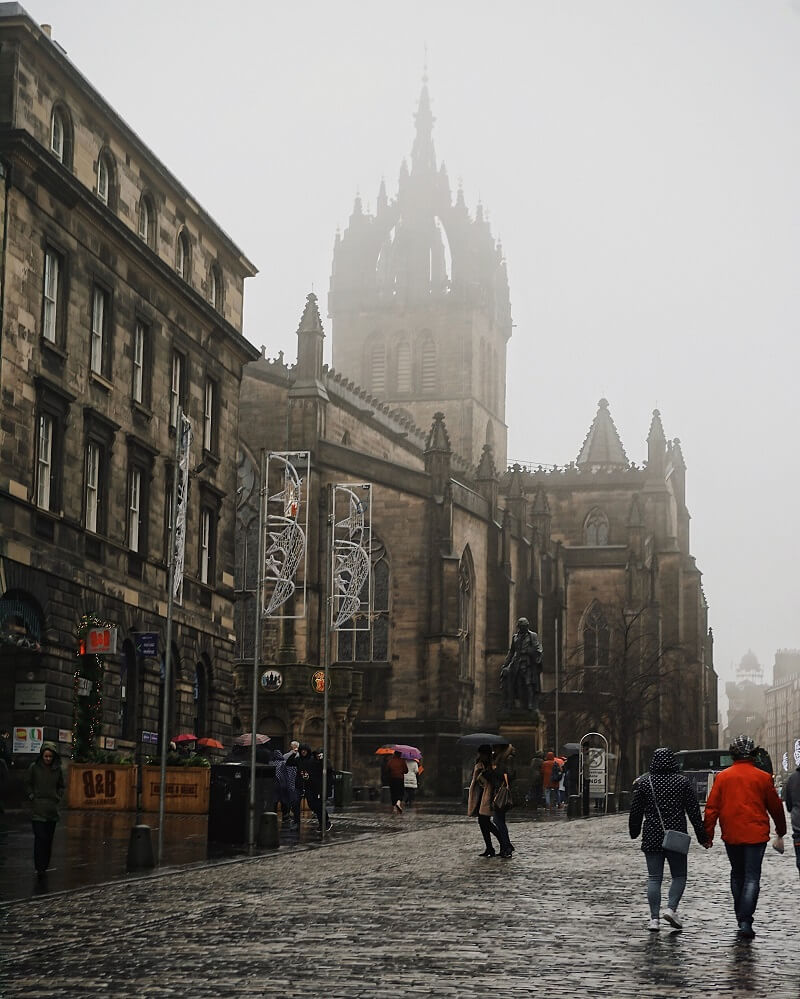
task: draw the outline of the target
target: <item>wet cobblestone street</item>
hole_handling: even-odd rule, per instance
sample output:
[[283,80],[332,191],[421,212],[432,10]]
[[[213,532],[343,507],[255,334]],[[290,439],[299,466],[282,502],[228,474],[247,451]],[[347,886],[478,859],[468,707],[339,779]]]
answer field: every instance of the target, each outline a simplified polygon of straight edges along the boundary
[[407,810],[402,819],[377,811],[339,818],[340,828],[321,849],[281,849],[269,854],[193,867],[0,905],[3,945],[0,992],[4,996],[209,997],[213,996],[338,997],[467,996],[774,997],[798,999],[800,988],[795,959],[799,943],[800,880],[793,856],[767,851],[756,923],[757,939],[749,944],[736,941],[724,848],[718,841],[709,853],[691,847],[688,888],[681,907],[684,932],[648,933],[643,855],[627,835],[627,815],[566,822],[561,817],[535,822],[522,813],[509,824],[516,852],[512,861],[478,858],[482,845],[476,822],[457,814]]

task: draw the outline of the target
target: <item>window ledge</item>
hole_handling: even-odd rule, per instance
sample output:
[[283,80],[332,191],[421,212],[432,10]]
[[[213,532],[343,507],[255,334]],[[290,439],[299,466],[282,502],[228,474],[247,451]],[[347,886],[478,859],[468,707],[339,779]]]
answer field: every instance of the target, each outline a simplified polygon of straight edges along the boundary
[[142,418],[149,422],[153,416],[153,412],[150,408],[139,402],[132,400],[131,405],[131,409],[134,415]]
[[90,383],[95,384],[107,392],[111,392],[113,388],[113,384],[101,374],[90,370],[89,375]]
[[56,342],[49,340],[42,334],[40,334],[40,344],[43,349],[54,355],[64,362],[68,356],[68,352]]
[[207,467],[213,467],[215,470],[219,465],[221,460],[218,454],[203,448],[202,455],[203,461]]

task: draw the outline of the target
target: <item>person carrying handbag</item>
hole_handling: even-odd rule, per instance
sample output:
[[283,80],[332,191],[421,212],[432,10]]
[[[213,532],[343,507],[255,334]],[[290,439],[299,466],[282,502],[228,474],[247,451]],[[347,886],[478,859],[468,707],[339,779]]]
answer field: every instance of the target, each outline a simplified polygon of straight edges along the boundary
[[510,783],[513,778],[513,761],[515,750],[511,744],[499,749],[495,756],[492,778],[493,789],[492,806],[492,815],[499,834],[500,844],[499,856],[504,859],[510,859],[514,850],[510,840],[505,814],[513,806],[510,791]]
[[674,831],[686,834],[688,817],[699,843],[706,848],[711,846],[705,831],[696,794],[690,780],[680,771],[676,757],[669,748],[663,747],[655,750],[647,773],[634,781],[629,820],[629,832],[632,839],[642,835],[641,849],[644,853],[647,866],[647,896],[650,912],[649,930],[656,933],[660,928],[661,890],[665,859],[669,865],[671,880],[668,896],[668,905],[663,918],[673,929],[682,930],[682,922],[676,913],[686,886],[688,869],[686,852],[680,852],[680,843],[674,843],[679,849],[665,848],[665,837],[669,848],[673,845],[670,833]]

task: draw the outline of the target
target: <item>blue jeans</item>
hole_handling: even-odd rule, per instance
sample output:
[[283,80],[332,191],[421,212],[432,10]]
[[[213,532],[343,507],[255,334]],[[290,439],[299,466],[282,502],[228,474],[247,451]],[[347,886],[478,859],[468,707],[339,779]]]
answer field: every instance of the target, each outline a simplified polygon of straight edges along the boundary
[[511,849],[511,844],[505,817],[505,811],[501,810],[493,810],[492,815],[494,822],[499,834],[499,841],[501,853],[510,853]]
[[668,896],[668,907],[675,912],[684,892],[687,880],[687,855],[670,850],[665,850],[658,853],[645,853],[648,873],[647,886],[647,895],[651,918],[658,918],[660,914],[662,883],[665,858],[669,865],[671,880]]
[[752,923],[759,896],[761,869],[766,843],[733,845],[725,843],[725,846],[731,866],[730,882],[736,916],[739,923]]

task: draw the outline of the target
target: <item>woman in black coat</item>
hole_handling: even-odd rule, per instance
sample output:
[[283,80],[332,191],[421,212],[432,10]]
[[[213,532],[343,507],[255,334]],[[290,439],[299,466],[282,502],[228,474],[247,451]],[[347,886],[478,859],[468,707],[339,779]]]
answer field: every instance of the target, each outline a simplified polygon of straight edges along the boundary
[[706,848],[708,844],[696,794],[690,781],[680,770],[673,752],[668,748],[659,748],[654,752],[648,773],[634,781],[629,821],[630,837],[635,840],[642,832],[642,846],[648,869],[647,894],[650,911],[649,931],[658,931],[660,927],[661,886],[665,858],[669,865],[671,880],[664,919],[675,929],[681,930],[682,924],[676,911],[686,886],[687,876],[687,854],[663,849],[662,844],[666,828],[687,832],[686,818],[687,814],[694,829],[698,842]]

